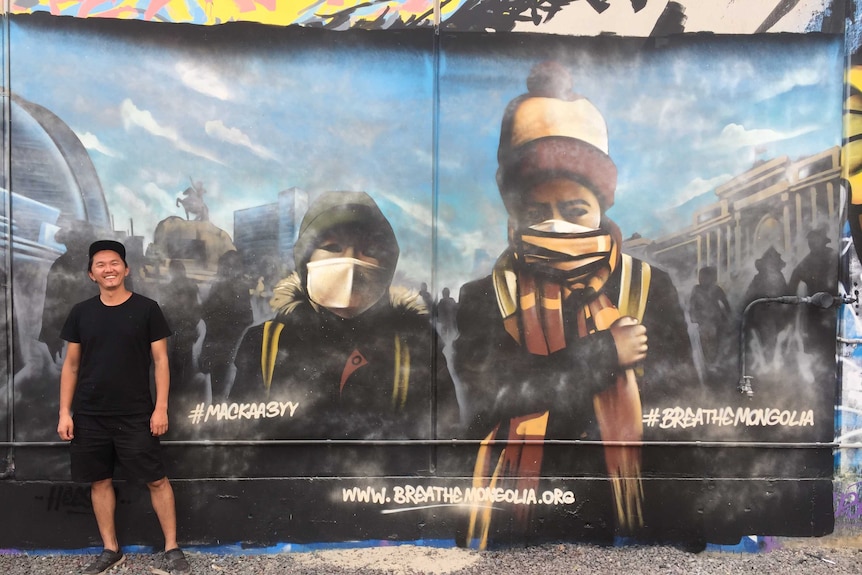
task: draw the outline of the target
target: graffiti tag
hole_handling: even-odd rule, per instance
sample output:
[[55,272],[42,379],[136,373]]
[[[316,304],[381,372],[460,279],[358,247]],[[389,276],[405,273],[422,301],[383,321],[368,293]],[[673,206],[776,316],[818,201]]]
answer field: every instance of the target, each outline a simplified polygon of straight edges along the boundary
[[46,509],[49,511],[59,511],[64,510],[70,513],[91,513],[91,509],[90,488],[79,486],[52,485],[50,488],[46,501]]
[[283,417],[287,414],[292,418],[300,403],[289,402],[271,401],[256,403],[230,403],[212,404],[198,403],[190,411],[188,417],[194,425],[207,422],[211,420],[218,421],[228,421],[275,418]]
[[774,408],[727,407],[713,408],[684,408],[683,407],[653,408],[643,415],[643,424],[648,427],[658,427],[662,429],[679,428],[689,428],[701,426],[760,426],[764,427],[777,426],[797,427],[814,426],[814,410],[785,410]]
[[862,482],[858,482],[850,485],[842,492],[833,494],[835,518],[853,521],[859,520],[862,516],[862,499],[860,499],[860,490],[862,490]]

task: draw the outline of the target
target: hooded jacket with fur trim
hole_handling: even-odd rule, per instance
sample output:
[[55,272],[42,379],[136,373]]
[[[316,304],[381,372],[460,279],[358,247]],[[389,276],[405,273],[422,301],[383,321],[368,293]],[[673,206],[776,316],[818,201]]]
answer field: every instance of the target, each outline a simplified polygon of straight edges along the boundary
[[438,422],[457,421],[458,417],[453,383],[442,354],[436,348],[426,306],[417,293],[390,287],[389,294],[360,316],[350,319],[339,317],[309,300],[298,274],[294,273],[276,286],[271,304],[277,311],[276,319],[247,329],[236,355],[237,376],[229,400],[237,402],[290,402],[298,404],[292,416],[282,417],[269,436],[279,438],[354,439],[426,439],[435,437],[432,410],[436,392],[441,412]]

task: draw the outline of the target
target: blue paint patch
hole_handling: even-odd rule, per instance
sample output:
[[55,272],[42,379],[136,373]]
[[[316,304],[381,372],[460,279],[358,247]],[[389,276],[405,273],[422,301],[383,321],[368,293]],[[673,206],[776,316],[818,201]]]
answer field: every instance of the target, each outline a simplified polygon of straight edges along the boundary
[[411,541],[371,540],[359,541],[329,542],[300,544],[292,543],[281,543],[270,546],[257,547],[239,543],[214,546],[195,546],[183,547],[187,551],[203,553],[237,555],[262,555],[286,553],[302,553],[322,550],[353,549],[410,545],[423,547],[450,548],[457,547],[454,539],[423,539]]
[[760,553],[763,549],[761,538],[757,536],[746,536],[741,538],[740,542],[734,545],[729,545],[707,544],[705,550],[707,551],[731,553]]

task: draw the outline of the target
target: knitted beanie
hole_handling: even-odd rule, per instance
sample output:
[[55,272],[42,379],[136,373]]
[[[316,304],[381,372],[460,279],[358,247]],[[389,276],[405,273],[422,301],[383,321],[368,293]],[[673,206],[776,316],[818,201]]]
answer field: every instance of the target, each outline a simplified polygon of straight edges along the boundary
[[533,68],[527,81],[528,93],[515,98],[506,108],[502,122],[498,156],[497,183],[507,209],[511,212],[520,198],[537,184],[557,178],[573,179],[588,188],[596,195],[603,212],[613,205],[618,171],[609,155],[607,127],[603,117],[596,107],[585,98],[571,91],[572,77],[558,62],[543,62]]

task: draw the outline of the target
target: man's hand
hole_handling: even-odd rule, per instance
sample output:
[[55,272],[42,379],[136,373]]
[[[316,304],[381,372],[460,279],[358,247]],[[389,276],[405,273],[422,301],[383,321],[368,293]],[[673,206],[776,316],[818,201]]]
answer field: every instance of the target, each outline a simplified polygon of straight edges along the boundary
[[153,436],[160,436],[165,434],[168,429],[168,418],[167,411],[165,410],[156,409],[151,416],[150,425],[150,429]]
[[65,441],[69,441],[73,439],[74,435],[74,426],[72,417],[67,414],[60,416],[57,431],[60,438]]
[[613,323],[610,329],[616,347],[618,359],[621,367],[628,367],[645,359],[647,355],[647,332],[646,327],[640,324],[637,319],[629,316],[624,316]]

